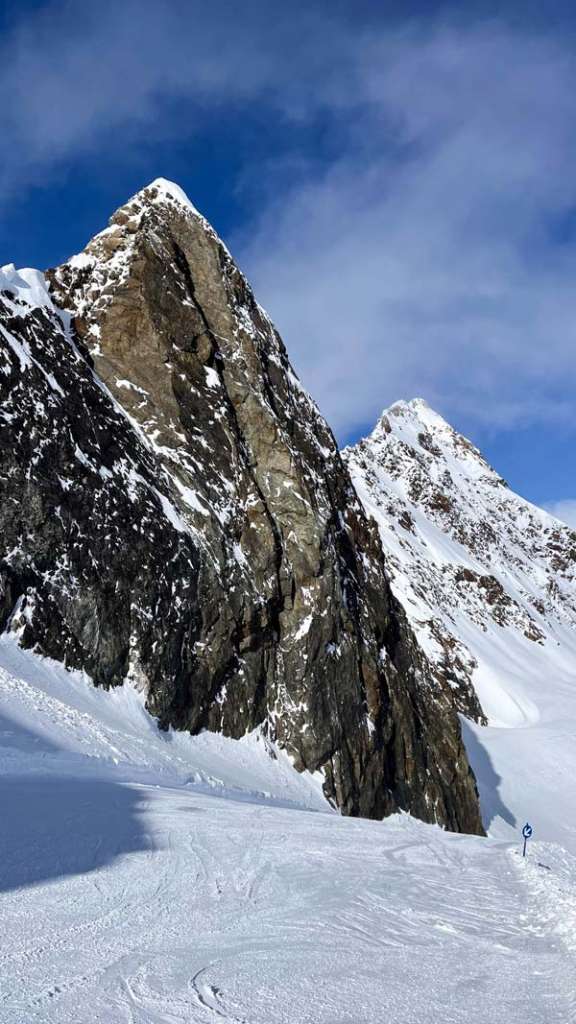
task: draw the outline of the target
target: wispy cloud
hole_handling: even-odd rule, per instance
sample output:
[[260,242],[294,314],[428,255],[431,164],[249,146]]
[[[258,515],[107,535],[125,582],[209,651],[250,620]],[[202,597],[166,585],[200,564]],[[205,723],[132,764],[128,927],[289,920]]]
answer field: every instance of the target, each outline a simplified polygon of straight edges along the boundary
[[[0,129],[4,146],[0,185],[5,197],[82,155],[160,135],[193,135],[222,108],[237,110],[240,133],[243,113],[257,106],[288,126],[318,123],[334,138],[322,160],[287,146],[288,157],[245,165],[243,182],[262,196],[256,220],[230,241],[282,331],[299,372],[342,437],[373,419],[393,399],[422,394],[449,416],[497,426],[553,421],[575,423],[576,319],[576,247],[567,241],[576,206],[575,166],[576,68],[570,47],[559,36],[525,33],[496,22],[454,23],[420,20],[393,29],[382,19],[366,26],[333,13],[343,6],[291,4],[289,10],[258,0],[239,5],[230,0],[96,3],[50,3],[15,29],[0,47]],[[173,99],[180,100],[178,120],[169,111]]]
[[[18,25],[5,39],[0,56],[0,90],[4,100],[0,108],[4,154],[2,178],[5,188],[47,172],[57,162],[97,148],[103,136],[120,126],[139,127],[142,132],[163,130],[153,123],[162,116],[162,105],[166,98],[183,95],[200,104],[230,96],[233,88],[238,96],[249,92],[265,73],[265,62],[248,49],[248,67],[239,75],[239,55],[226,32],[219,30],[216,17],[211,26],[199,12],[196,30],[182,3],[172,2],[153,4],[128,0],[118,3],[96,3],[50,3]],[[194,123],[193,111],[190,124],[181,129],[190,130]]]
[[357,54],[363,69],[357,111],[348,146],[331,167],[269,204],[242,254],[259,292],[276,317],[299,368],[329,418],[343,435],[377,416],[384,403],[422,393],[449,414],[498,426],[549,420],[573,423],[576,410],[572,382],[576,368],[575,249],[560,243],[561,227],[576,198],[571,168],[575,160],[576,72],[572,58],[555,40],[527,38],[493,24],[425,33],[420,28],[373,41]]
[[546,508],[551,514],[576,530],[576,499],[565,499],[547,505]]
[[[290,118],[302,119],[311,113],[310,95],[315,97],[314,104],[335,99],[337,90],[330,84],[338,79],[331,61],[347,41],[329,19],[321,21],[296,1],[293,11],[274,10],[263,0],[254,0],[241,6],[231,0],[157,0],[82,0],[56,0],[21,18],[0,43],[0,127],[4,147],[0,181],[4,189],[39,180],[61,161],[98,150],[103,138],[110,139],[115,129],[126,129],[129,139],[162,136],[193,136],[222,103],[238,109],[240,118],[243,106],[258,99]],[[189,102],[187,116],[175,119],[168,106],[178,98]],[[315,41],[321,31],[322,46],[317,50]],[[122,146],[122,136],[116,136],[116,144]],[[293,74],[298,63],[301,73]]]

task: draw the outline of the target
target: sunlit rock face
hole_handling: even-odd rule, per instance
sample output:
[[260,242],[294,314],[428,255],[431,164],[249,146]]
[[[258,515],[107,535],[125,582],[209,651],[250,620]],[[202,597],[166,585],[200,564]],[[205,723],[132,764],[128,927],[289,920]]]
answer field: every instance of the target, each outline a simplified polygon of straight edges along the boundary
[[132,198],[80,254],[46,275],[50,294],[18,275],[5,274],[1,308],[2,394],[1,481],[2,627],[19,630],[22,643],[75,667],[83,667],[97,685],[116,686],[129,679],[145,691],[148,707],[162,728],[221,731],[236,738],[256,728],[287,750],[299,770],[320,771],[325,793],[344,813],[380,817],[400,808],[459,831],[481,832],[476,786],[462,746],[453,689],[428,663],[389,588],[377,526],[364,512],[330,430],[292,370],[283,343],[220,239],[177,187],[160,179]]

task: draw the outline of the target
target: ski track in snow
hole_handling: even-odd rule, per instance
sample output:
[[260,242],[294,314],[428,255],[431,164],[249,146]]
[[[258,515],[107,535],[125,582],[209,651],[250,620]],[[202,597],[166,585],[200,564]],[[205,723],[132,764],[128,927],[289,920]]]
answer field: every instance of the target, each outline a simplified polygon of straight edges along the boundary
[[0,896],[2,931],[0,950],[0,1024],[380,1024],[517,1024],[567,1024],[576,1018],[573,996],[576,971],[576,860],[557,844],[534,841],[523,861],[518,843],[450,834],[400,815],[381,823],[340,818],[323,802],[315,780],[296,774],[281,756],[274,761],[254,737],[238,744],[215,736],[160,735],[130,687],[109,695],[93,689],[86,679],[20,650],[3,638],[0,642],[0,800]]

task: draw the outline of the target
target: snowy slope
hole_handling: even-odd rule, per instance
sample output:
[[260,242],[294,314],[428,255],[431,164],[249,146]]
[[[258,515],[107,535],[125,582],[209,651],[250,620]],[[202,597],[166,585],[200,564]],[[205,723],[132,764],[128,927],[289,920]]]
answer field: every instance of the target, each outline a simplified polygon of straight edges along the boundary
[[401,815],[381,823],[341,817],[328,809],[314,780],[269,757],[256,738],[238,742],[211,735],[160,734],[134,691],[125,687],[108,695],[93,689],[88,680],[16,648],[11,638],[0,641],[0,805],[0,908],[3,936],[0,952],[0,1024],[379,1024],[386,1019],[398,1024],[504,1024],[568,1024],[574,1015],[573,984],[576,937],[575,858],[552,844],[534,843],[528,862],[508,842],[446,833]]
[[[576,532],[514,493],[469,441],[456,432],[422,400],[397,403],[384,413],[372,434],[344,453],[357,489],[366,508],[379,524],[393,589],[405,609],[422,646],[459,696],[462,712],[479,724],[463,723],[468,752],[480,784],[485,825],[500,834],[534,816],[539,834],[576,847],[573,781],[576,776]],[[480,702],[475,716],[471,689]]]
[[[296,772],[287,754],[275,747],[256,730],[238,742],[207,731],[193,738],[181,732],[159,730],[156,720],[145,711],[143,695],[130,684],[107,692],[95,687],[84,673],[68,672],[59,664],[21,649],[14,634],[0,635],[0,742],[3,769],[19,773],[38,772],[37,758],[29,759],[29,750],[41,753],[42,772],[52,775],[64,770],[129,780],[192,787],[196,791],[303,807],[334,814],[322,793],[322,778]],[[35,740],[31,746],[17,737],[28,734],[32,725]]]

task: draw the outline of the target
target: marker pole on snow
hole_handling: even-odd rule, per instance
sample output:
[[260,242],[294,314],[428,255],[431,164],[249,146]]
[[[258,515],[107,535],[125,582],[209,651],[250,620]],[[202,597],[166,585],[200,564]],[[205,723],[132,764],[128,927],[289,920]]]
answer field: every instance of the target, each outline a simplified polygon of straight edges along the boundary
[[522,830],[522,835],[524,840],[523,849],[523,857],[527,856],[526,855],[527,840],[532,837],[533,829],[531,825],[527,822],[524,826]]

